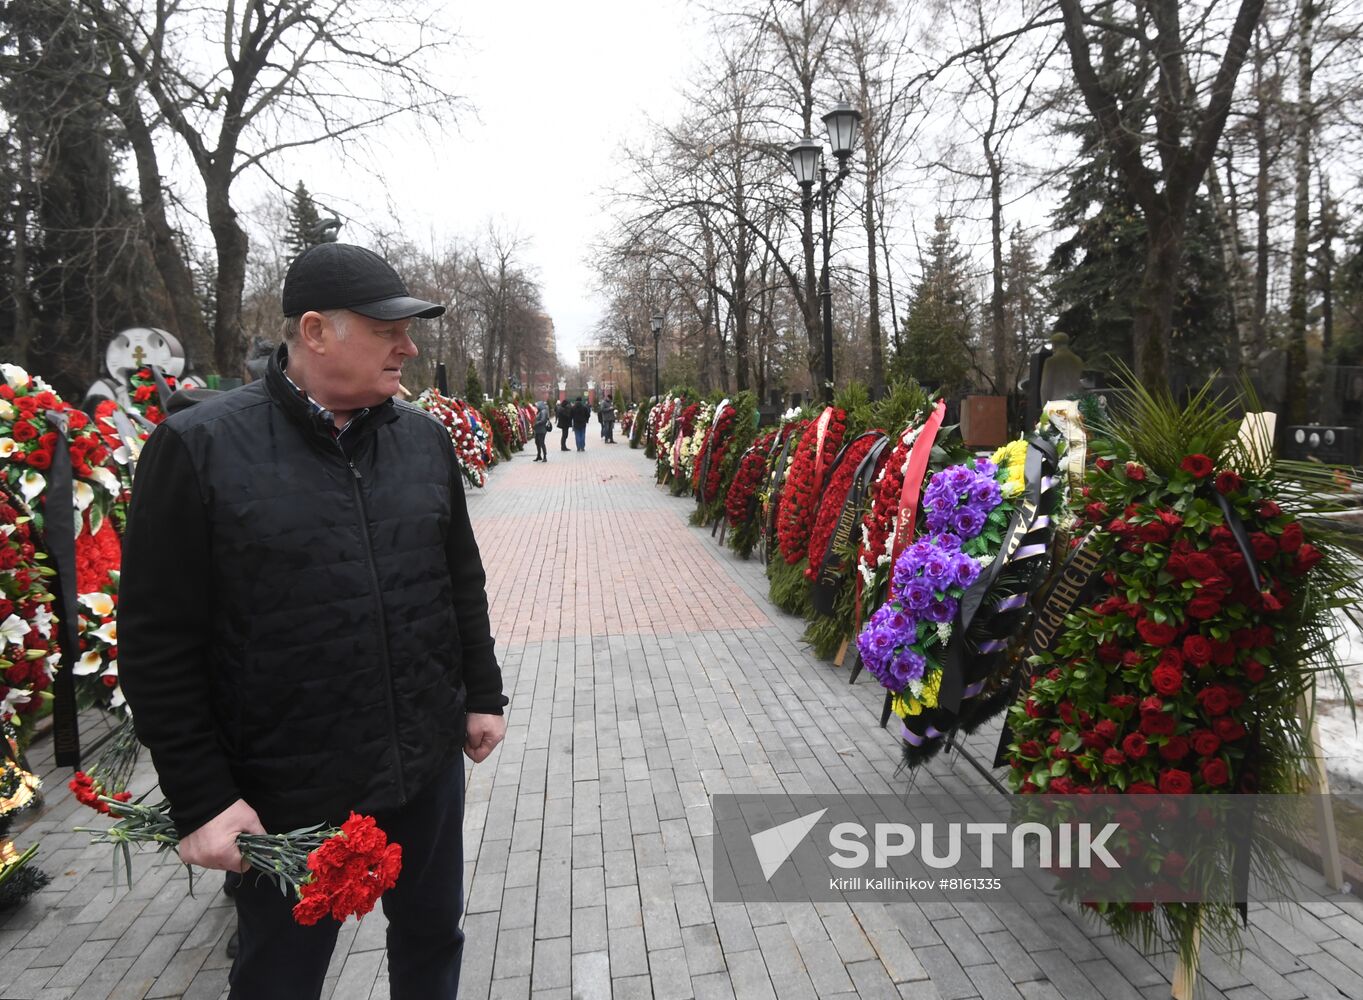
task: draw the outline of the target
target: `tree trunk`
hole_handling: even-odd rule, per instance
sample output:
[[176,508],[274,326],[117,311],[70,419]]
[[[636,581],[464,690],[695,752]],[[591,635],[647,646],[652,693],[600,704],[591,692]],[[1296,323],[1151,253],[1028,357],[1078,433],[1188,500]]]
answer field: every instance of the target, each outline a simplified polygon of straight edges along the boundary
[[1267,348],[1267,312],[1270,246],[1269,232],[1270,192],[1270,153],[1267,133],[1268,103],[1263,76],[1267,56],[1260,33],[1256,33],[1255,90],[1257,97],[1257,112],[1253,121],[1258,160],[1255,199],[1257,226],[1256,231],[1255,278],[1252,346],[1256,363],[1264,356]]
[[1300,424],[1306,421],[1308,414],[1306,375],[1307,360],[1306,337],[1308,304],[1307,265],[1311,217],[1310,186],[1310,156],[1313,125],[1312,98],[1312,37],[1317,10],[1314,0],[1302,0],[1299,11],[1298,68],[1298,89],[1295,128],[1295,182],[1294,235],[1291,258],[1289,294],[1289,327],[1286,366],[1286,410],[1289,423]]
[[134,95],[129,96],[119,110],[119,117],[135,157],[141,211],[153,260],[167,293],[171,312],[176,328],[173,332],[183,343],[190,370],[205,371],[218,365],[214,349],[214,342],[199,304],[192,274],[181,251],[176,230],[171,225],[166,215],[163,185],[152,135]]
[[1242,328],[1253,302],[1233,210],[1225,196],[1214,164],[1207,174],[1208,191],[1216,221],[1222,260],[1230,287],[1229,303],[1233,341],[1228,368],[1229,374],[1238,374],[1244,354],[1245,332]]
[[1146,262],[1140,290],[1133,313],[1133,345],[1135,356],[1135,371],[1144,385],[1153,390],[1169,387],[1169,339],[1182,254],[1183,234],[1186,215],[1180,214],[1146,220],[1149,227]]
[[214,344],[215,366],[219,375],[234,378],[241,373],[244,354],[243,331],[241,316],[249,242],[247,235],[238,222],[235,210],[231,206],[229,196],[230,178],[223,171],[204,175],[209,226],[214,239],[218,264],[215,285]]
[[11,258],[11,293],[14,303],[13,316],[14,330],[10,358],[4,359],[25,369],[30,367],[29,350],[34,319],[30,297],[27,253],[28,217],[30,194],[27,181],[31,165],[31,151],[28,133],[21,124],[19,128],[19,156],[16,166],[11,233],[13,244]]
[[1011,391],[1008,381],[1008,359],[1004,295],[1004,275],[1002,229],[1002,167],[996,151],[991,145],[993,124],[991,118],[991,131],[986,133],[984,145],[990,180],[992,272],[992,283],[990,305],[991,342],[993,353],[993,373],[994,393],[1004,395]]

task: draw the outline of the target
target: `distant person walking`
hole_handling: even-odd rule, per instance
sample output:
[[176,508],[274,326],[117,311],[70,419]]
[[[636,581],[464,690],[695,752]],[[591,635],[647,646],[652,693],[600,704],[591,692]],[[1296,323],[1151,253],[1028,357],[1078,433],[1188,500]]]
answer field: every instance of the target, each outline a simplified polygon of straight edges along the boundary
[[553,417],[550,412],[547,401],[537,402],[537,411],[533,427],[536,450],[535,462],[547,462],[547,453],[545,443],[546,437],[553,423]]
[[569,431],[572,426],[572,407],[565,399],[558,402],[556,409],[557,426],[562,431],[561,440],[561,450],[565,452],[570,451],[567,444]]
[[577,452],[584,452],[586,445],[586,431],[591,415],[591,408],[580,395],[576,399],[571,412],[571,422],[575,437],[576,448]]
[[602,401],[599,414],[603,430],[604,443],[615,443],[613,439],[613,428],[616,418],[615,407],[611,396],[607,395]]

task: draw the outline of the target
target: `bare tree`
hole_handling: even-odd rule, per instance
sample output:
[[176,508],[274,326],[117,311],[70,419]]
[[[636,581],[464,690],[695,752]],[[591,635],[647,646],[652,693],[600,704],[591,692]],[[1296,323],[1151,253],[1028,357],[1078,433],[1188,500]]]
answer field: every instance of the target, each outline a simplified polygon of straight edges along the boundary
[[[287,150],[325,143],[339,152],[377,126],[400,115],[415,114],[441,119],[453,110],[458,99],[441,87],[434,57],[443,52],[447,42],[415,0],[324,0],[244,0],[218,12],[172,0],[81,0],[94,25],[111,48],[114,63],[126,63],[126,81],[131,90],[183,144],[203,186],[206,217],[215,247],[213,337],[214,359],[220,372],[235,372],[242,352],[241,315],[249,242],[232,199],[232,184],[247,170],[268,171],[271,160]],[[137,164],[153,174],[143,182],[144,198],[154,177],[154,151],[143,145]],[[194,58],[206,43],[220,56],[204,60]],[[135,121],[139,111],[124,107],[124,121]]]

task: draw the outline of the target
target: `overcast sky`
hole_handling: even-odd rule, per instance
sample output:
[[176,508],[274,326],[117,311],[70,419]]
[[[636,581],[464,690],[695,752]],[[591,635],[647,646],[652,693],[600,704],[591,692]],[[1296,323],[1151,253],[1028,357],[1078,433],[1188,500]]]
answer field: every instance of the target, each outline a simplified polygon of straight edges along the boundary
[[503,0],[497,3],[459,4],[449,15],[464,47],[452,61],[445,83],[469,99],[473,109],[445,136],[429,143],[385,138],[379,144],[386,191],[361,170],[338,168],[324,157],[305,154],[277,166],[281,179],[301,177],[322,200],[330,199],[354,220],[342,230],[341,239],[364,244],[373,237],[369,227],[387,228],[386,212],[391,211],[417,242],[439,241],[443,234],[475,236],[490,218],[530,242],[524,257],[540,280],[546,308],[556,325],[560,355],[575,365],[577,348],[592,341],[601,310],[592,290],[593,274],[584,259],[603,222],[604,190],[621,181],[620,147],[646,134],[648,121],[673,117],[699,32],[684,0],[594,0],[579,3]]

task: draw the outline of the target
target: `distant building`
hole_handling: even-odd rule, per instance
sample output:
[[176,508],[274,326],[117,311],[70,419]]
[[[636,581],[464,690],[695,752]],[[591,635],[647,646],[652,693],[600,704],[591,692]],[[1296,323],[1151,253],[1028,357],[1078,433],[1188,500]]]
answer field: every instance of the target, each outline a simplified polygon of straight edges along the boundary
[[592,397],[594,401],[608,394],[619,401],[629,394],[630,374],[629,361],[619,349],[611,345],[593,344],[579,350],[581,378],[586,389],[588,381],[593,384]]

